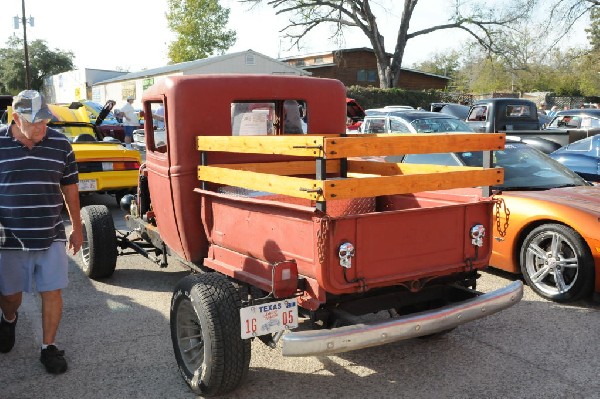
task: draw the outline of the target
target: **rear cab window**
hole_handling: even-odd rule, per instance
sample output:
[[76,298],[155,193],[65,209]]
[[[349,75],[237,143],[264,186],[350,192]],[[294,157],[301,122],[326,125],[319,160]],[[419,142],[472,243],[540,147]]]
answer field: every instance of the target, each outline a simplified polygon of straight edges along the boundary
[[487,119],[487,108],[489,108],[485,105],[477,105],[472,107],[467,118],[468,121],[486,121]]
[[280,100],[269,102],[256,102],[248,101],[231,103],[231,135],[236,136],[270,135],[291,134],[306,134],[308,131],[308,115],[306,102],[301,100]]

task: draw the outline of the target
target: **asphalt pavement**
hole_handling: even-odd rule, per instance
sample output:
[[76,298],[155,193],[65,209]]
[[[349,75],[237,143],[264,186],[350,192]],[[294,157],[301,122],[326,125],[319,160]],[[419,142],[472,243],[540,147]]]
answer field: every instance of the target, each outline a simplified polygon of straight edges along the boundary
[[[332,356],[284,358],[279,349],[272,350],[258,341],[252,344],[252,358],[248,378],[243,386],[224,398],[492,398],[600,398],[600,306],[584,301],[566,305],[549,302],[537,296],[528,287],[520,303],[502,312],[460,327],[441,338],[430,340],[416,339]],[[176,260],[163,270],[140,255],[119,258],[114,277],[101,281],[90,281],[81,270],[79,256],[71,257],[69,268],[70,285],[64,292],[64,313],[57,339],[58,348],[65,349],[70,369],[63,375],[48,375],[39,361],[39,345],[41,341],[41,303],[37,295],[26,294],[20,312],[15,349],[7,354],[0,354],[0,398],[196,398],[179,375],[170,340],[169,307],[173,286],[188,273]],[[484,273],[478,288],[486,292],[508,284],[513,276],[500,273]],[[106,203],[111,209],[118,225],[122,226],[122,215],[111,197],[94,195],[84,199],[84,204]]]

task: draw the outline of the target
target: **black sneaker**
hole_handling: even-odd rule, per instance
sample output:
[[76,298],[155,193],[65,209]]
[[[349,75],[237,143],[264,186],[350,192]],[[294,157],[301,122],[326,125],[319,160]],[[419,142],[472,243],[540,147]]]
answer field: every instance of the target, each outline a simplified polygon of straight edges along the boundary
[[17,312],[14,323],[9,323],[5,320],[3,314],[0,320],[0,353],[7,353],[11,351],[14,346],[15,342],[15,330],[17,322],[18,316]]
[[41,355],[40,360],[45,367],[48,372],[53,374],[57,374],[64,373],[67,369],[67,363],[64,357],[64,350],[60,350],[54,345],[49,345],[46,349],[41,349]]

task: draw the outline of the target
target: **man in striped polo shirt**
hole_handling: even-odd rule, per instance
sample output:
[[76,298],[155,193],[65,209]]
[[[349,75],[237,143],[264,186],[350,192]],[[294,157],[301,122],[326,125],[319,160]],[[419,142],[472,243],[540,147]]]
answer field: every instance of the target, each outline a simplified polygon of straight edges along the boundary
[[[15,341],[15,329],[23,291],[32,292],[34,287],[41,294],[43,339],[40,359],[48,372],[57,374],[66,371],[67,365],[63,352],[55,346],[55,338],[62,314],[62,299],[61,290],[68,285],[66,241],[74,254],[78,252],[83,241],[80,215],[77,168],[73,150],[69,141],[63,134],[47,127],[47,122],[52,116],[43,97],[37,91],[26,90],[14,97],[12,108],[14,123],[7,127],[0,128],[0,306],[2,313],[0,320],[0,352],[7,353],[13,348]],[[62,219],[63,199],[70,217],[72,230],[67,239]]]

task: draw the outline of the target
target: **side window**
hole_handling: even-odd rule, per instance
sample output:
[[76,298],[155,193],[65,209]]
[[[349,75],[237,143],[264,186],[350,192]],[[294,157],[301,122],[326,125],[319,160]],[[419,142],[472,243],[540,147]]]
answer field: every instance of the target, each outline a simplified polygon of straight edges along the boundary
[[460,162],[450,153],[437,153],[433,154],[407,154],[404,159],[403,163],[422,164],[444,165],[449,166],[461,166]]
[[391,118],[390,123],[390,133],[410,133],[409,129],[405,124],[400,121]]
[[370,118],[365,120],[365,126],[363,130],[363,133],[385,133],[386,129],[385,128],[385,123],[386,121],[384,117],[380,118]]
[[579,128],[581,124],[582,120],[582,118],[578,116],[573,116],[571,120],[567,123],[566,127],[571,128]]
[[595,118],[590,118],[590,128],[599,128],[600,126],[600,120]]
[[[163,102],[150,102],[150,109],[151,115],[145,118],[145,123],[151,122],[151,127],[149,130],[153,133],[152,140],[146,140],[149,146],[148,150],[153,152],[166,153],[167,151],[167,136],[168,116],[165,111],[165,106]],[[143,130],[140,131],[143,133],[134,134],[134,143],[137,145],[141,145],[140,141],[144,141]]]
[[586,116],[584,116],[581,121],[581,123],[580,127],[583,129],[587,129],[591,127],[591,118]]

